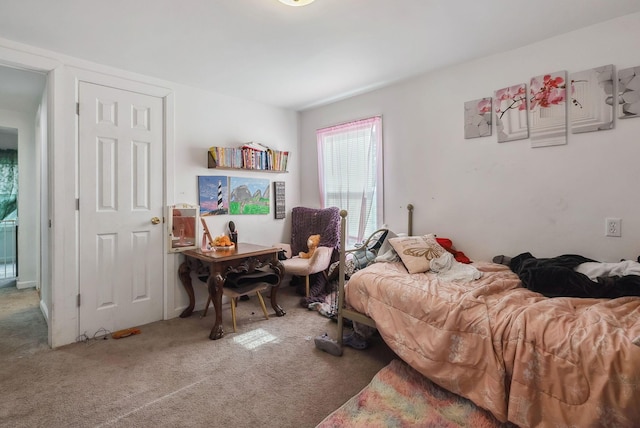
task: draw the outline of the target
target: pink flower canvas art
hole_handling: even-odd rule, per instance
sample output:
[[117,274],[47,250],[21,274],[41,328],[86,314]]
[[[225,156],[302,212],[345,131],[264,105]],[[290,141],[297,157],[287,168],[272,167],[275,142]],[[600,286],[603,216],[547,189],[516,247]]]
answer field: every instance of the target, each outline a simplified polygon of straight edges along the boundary
[[501,89],[495,91],[495,101],[496,129],[498,142],[504,142],[525,139],[529,137],[527,114],[527,98],[526,85],[524,83]]
[[481,137],[486,136],[490,136],[492,132],[491,123],[492,110],[491,112],[492,99],[489,97],[466,102],[464,103],[464,135],[466,139]]
[[566,70],[542,75],[531,78],[529,88],[528,105],[531,143],[532,147],[540,147],[567,144],[567,99]]

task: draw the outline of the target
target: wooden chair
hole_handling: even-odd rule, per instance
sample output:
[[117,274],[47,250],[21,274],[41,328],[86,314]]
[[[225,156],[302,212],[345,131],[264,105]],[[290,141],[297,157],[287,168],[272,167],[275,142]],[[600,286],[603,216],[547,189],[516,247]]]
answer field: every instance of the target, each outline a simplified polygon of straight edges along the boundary
[[[230,298],[233,328],[233,332],[237,332],[236,311],[238,298],[255,293],[259,300],[261,307],[267,321],[269,318],[265,303],[263,297],[260,293],[272,285],[267,282],[255,282],[240,288],[235,288],[223,287],[223,295]],[[209,297],[205,308],[202,317],[206,316],[209,307],[211,303],[211,298]]]

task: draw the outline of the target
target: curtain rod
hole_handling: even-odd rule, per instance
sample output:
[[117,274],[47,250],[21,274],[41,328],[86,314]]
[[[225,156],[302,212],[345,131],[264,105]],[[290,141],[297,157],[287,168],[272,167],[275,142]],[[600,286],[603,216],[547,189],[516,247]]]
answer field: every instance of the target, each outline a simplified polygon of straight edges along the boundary
[[364,118],[348,121],[337,124],[319,128],[316,129],[316,132],[337,128],[347,125],[356,124],[354,123],[362,122],[382,117],[382,115],[376,115],[365,118]]

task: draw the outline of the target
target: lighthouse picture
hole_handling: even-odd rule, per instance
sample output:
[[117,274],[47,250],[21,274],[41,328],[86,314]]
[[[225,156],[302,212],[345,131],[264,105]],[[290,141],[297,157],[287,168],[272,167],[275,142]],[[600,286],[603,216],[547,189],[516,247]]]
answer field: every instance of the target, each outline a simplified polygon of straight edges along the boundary
[[229,186],[229,178],[226,176],[198,176],[199,203],[200,207],[200,216],[206,216],[228,214]]

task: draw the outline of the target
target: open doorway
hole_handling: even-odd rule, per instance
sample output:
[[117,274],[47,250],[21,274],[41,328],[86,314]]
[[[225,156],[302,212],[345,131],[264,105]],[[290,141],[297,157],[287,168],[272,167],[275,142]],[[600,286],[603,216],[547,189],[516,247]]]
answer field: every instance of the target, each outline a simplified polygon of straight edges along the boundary
[[46,74],[22,69],[0,66],[0,308],[5,303],[14,305],[18,295],[25,306],[24,310],[42,314],[42,320],[34,324],[27,318],[21,324],[5,317],[24,312],[17,309],[0,313],[0,327],[12,326],[20,331],[1,332],[0,336],[24,334],[47,339],[48,333],[44,314],[41,313],[42,255],[42,211],[46,212],[46,197],[48,189],[46,173]]

